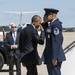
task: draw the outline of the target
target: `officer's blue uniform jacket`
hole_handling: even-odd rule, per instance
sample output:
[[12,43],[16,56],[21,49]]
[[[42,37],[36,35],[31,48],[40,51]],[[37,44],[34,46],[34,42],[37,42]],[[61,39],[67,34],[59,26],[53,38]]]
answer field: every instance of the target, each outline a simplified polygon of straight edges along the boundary
[[59,62],[61,62],[65,60],[66,60],[64,52],[62,46],[63,41],[62,28],[62,24],[61,26],[62,23],[58,20],[60,19],[57,19],[51,23],[50,26],[48,26],[45,30],[46,44],[44,52],[44,56],[45,62],[46,63],[53,59],[55,59]]

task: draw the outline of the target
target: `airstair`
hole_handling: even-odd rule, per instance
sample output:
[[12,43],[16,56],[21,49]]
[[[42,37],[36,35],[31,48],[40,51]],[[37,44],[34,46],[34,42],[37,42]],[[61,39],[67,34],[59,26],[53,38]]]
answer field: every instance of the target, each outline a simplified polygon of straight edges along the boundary
[[66,61],[63,62],[62,65],[61,69],[62,75],[75,75],[75,39],[73,42],[68,45],[68,46],[64,48],[64,52],[66,56]]

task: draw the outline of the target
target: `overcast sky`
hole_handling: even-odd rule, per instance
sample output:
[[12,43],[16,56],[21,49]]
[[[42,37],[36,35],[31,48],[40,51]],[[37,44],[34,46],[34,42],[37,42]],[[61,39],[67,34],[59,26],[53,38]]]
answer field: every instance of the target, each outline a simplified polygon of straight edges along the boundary
[[39,15],[42,17],[43,17],[44,13],[45,13],[43,9],[46,8],[54,8],[59,10],[61,12],[58,13],[58,17],[63,23],[63,27],[75,27],[75,0],[0,0],[0,25],[9,25],[9,23],[15,22],[13,23],[19,24],[20,22],[20,15],[18,14],[7,14],[2,12],[7,11],[22,12],[23,12],[27,11],[25,12],[30,11],[41,11],[38,13],[36,13],[34,14],[35,13],[31,14],[23,14],[22,21],[22,23],[30,22],[31,21],[31,17],[36,14]]

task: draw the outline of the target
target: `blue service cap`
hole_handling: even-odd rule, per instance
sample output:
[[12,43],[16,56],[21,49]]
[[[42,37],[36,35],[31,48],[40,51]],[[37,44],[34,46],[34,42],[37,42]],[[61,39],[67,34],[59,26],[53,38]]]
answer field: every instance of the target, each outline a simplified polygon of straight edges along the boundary
[[45,12],[45,15],[50,15],[48,14],[56,13],[56,15],[59,11],[59,10],[51,8],[44,8]]

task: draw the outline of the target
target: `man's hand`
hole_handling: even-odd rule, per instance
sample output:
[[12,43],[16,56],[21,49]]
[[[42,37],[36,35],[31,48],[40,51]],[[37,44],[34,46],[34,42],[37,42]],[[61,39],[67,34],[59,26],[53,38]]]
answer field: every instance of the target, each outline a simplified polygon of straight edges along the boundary
[[42,25],[40,25],[40,30],[43,31],[44,31],[44,27],[43,29]]
[[55,67],[57,64],[57,60],[53,59],[52,62]]
[[11,45],[11,49],[17,49],[18,47],[18,45]]

